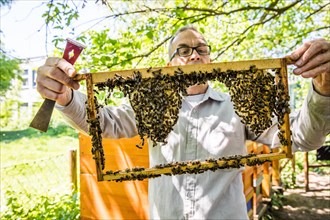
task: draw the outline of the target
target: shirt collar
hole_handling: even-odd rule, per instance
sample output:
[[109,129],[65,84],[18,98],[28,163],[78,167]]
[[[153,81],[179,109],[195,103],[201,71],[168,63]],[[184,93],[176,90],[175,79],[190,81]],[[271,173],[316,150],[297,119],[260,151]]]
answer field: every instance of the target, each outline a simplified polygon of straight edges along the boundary
[[204,101],[208,99],[209,98],[210,98],[216,101],[224,101],[225,99],[223,94],[219,92],[217,92],[209,85],[206,92],[204,97],[203,100]]

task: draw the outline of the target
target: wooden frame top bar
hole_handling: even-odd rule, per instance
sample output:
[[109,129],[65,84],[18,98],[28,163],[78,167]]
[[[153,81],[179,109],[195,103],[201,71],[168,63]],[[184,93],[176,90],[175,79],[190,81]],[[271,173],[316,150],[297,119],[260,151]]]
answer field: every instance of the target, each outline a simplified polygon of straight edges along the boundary
[[224,62],[204,64],[200,64],[177,66],[170,66],[162,67],[146,68],[126,70],[120,70],[105,72],[100,72],[81,74],[76,75],[75,80],[85,80],[87,75],[91,74],[93,79],[93,84],[102,83],[100,82],[105,82],[109,79],[114,78],[116,74],[124,77],[132,76],[134,72],[140,72],[143,78],[153,77],[152,72],[153,71],[161,70],[163,74],[174,75],[175,71],[179,68],[185,73],[198,72],[202,71],[203,72],[212,72],[213,69],[220,69],[221,71],[234,70],[248,70],[252,66],[256,66],[257,69],[272,69],[281,68],[283,64],[281,63],[284,61],[289,64],[293,62],[287,58],[278,58],[274,59],[249,60],[240,61]]

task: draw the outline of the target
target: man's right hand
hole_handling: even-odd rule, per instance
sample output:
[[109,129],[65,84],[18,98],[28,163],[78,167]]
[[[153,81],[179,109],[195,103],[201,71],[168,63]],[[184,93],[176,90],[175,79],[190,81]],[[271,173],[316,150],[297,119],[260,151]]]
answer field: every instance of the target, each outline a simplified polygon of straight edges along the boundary
[[37,90],[43,98],[45,98],[56,101],[59,105],[65,106],[69,104],[72,98],[72,89],[78,90],[80,85],[78,81],[74,81],[73,78],[76,74],[76,71],[72,65],[64,59],[55,57],[48,57],[44,65],[38,68],[36,81],[37,85]]

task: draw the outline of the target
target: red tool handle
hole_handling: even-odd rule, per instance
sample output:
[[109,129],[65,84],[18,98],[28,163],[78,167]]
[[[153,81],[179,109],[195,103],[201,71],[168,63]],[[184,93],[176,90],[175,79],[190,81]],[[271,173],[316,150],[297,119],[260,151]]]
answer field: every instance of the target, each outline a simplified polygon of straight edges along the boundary
[[[49,129],[48,128],[52,113],[55,105],[55,100],[45,99],[42,105],[35,116],[30,124],[30,127],[34,128],[40,131],[45,132]],[[67,43],[63,54],[63,58],[71,64],[73,65],[81,53],[85,46],[71,39],[67,39]]]

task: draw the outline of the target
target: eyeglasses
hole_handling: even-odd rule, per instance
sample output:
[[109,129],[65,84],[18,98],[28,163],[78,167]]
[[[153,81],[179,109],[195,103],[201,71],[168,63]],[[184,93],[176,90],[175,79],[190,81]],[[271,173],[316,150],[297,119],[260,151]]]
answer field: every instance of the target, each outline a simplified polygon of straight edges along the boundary
[[170,59],[170,61],[174,58],[177,53],[180,57],[187,57],[191,55],[195,49],[196,51],[199,55],[209,55],[211,50],[211,46],[207,45],[200,45],[202,46],[192,47],[183,47],[177,48],[173,54],[172,55]]

